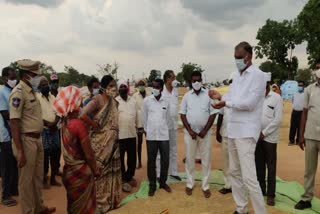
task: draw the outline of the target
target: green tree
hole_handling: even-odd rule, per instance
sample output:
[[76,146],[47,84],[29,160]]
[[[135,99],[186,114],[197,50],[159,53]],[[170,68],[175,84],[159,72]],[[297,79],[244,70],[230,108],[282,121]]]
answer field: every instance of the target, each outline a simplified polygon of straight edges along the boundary
[[268,61],[261,63],[261,65],[259,67],[262,71],[267,72],[272,74],[272,81],[277,83],[279,84],[284,80],[286,80],[288,76],[287,71],[285,67],[281,65],[270,61]]
[[119,64],[116,62],[112,63],[113,64],[108,63],[101,65],[98,64],[97,66],[99,67],[98,70],[99,74],[102,76],[106,75],[110,75],[114,77],[116,79],[118,78],[118,74]]
[[306,85],[309,85],[312,81],[312,70],[307,68],[305,69],[298,69],[297,75],[295,76],[295,80],[300,81],[298,80],[304,81]]
[[297,21],[298,19],[298,24],[300,32],[300,34],[307,43],[307,53],[309,54],[308,58],[310,67],[314,69],[316,60],[320,59],[320,29],[319,25],[320,21],[320,1],[318,0],[309,0],[308,2],[298,16]]
[[182,72],[179,72],[176,77],[177,81],[180,81],[178,82],[182,83],[184,82],[183,73]]
[[279,64],[284,68],[286,68],[288,79],[293,79],[296,72],[298,68],[298,58],[295,56],[293,56],[293,52],[296,46],[297,45],[302,43],[302,39],[298,29],[296,20],[292,21],[286,20],[279,22],[268,19],[266,22],[266,24],[259,29],[256,38],[259,41],[257,46],[255,48],[256,58],[263,58],[265,57],[273,63]]
[[200,67],[202,66],[194,63],[192,63],[191,62],[187,64],[183,63],[181,67],[182,71],[181,72],[184,80],[187,85],[190,85],[191,83],[191,76],[192,72],[197,71],[202,72],[200,73],[205,72],[203,71],[205,70]]

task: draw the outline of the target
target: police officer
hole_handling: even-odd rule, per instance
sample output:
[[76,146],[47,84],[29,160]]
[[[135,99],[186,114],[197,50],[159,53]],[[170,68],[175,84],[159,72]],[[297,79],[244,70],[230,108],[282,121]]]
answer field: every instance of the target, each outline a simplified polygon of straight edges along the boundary
[[42,187],[43,175],[44,153],[41,138],[41,133],[43,129],[42,113],[40,104],[35,95],[34,89],[36,88],[39,83],[40,72],[39,69],[40,62],[29,60],[19,60],[17,63],[19,69],[21,82],[12,90],[9,102],[10,108],[10,122],[13,139],[13,152],[17,160],[19,169],[19,194],[22,211],[23,214],[54,213],[56,208],[48,208],[43,206],[42,193],[41,191]]

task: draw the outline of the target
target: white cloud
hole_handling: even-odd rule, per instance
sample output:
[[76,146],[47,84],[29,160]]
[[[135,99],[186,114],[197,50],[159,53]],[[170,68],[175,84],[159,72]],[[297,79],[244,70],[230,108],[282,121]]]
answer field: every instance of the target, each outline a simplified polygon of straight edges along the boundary
[[[161,70],[172,69],[179,72],[181,64],[191,62],[201,64],[206,71],[207,79],[213,81],[227,78],[234,68],[233,57],[233,46],[243,40],[256,44],[255,38],[258,28],[262,26],[267,18],[279,20],[294,18],[303,7],[303,2],[288,0],[279,1],[275,0],[261,1],[246,0],[240,1],[224,1],[212,0],[202,1],[180,0],[142,0],[138,1],[120,0],[88,0],[46,1],[7,1],[0,0],[0,45],[2,50],[0,54],[1,60],[0,65],[4,66],[17,59],[24,58],[35,58],[52,65],[60,72],[65,65],[72,65],[80,71],[95,75],[97,68],[96,64],[101,64],[115,60],[120,63],[120,75],[141,77],[144,72],[146,77],[150,70],[155,68]],[[296,52],[302,65],[306,64],[305,50],[300,47]]]

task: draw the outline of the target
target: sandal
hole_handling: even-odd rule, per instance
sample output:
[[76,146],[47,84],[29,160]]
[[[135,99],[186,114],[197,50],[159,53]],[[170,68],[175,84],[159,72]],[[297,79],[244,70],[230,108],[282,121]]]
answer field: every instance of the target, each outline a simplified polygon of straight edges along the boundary
[[211,191],[209,189],[204,191],[203,189],[203,193],[205,198],[210,198],[211,196]]
[[193,189],[186,187],[185,191],[188,196],[191,196],[192,194]]

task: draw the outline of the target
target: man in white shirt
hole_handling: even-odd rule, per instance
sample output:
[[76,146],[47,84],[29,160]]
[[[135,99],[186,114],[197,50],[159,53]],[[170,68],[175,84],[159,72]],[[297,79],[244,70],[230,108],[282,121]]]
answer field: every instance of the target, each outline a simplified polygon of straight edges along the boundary
[[[178,175],[177,164],[177,149],[176,142],[177,138],[176,133],[178,125],[177,126],[178,114],[178,98],[179,94],[177,86],[178,86],[178,82],[174,73],[172,70],[167,70],[164,74],[163,78],[164,82],[164,88],[162,94],[163,98],[170,102],[170,112],[171,116],[169,122],[169,143],[170,147],[169,160],[169,169],[168,174],[173,178],[177,180],[181,181],[181,179]],[[157,175],[159,178],[160,172],[160,157],[158,153],[157,162]]]
[[[135,99],[134,99],[128,95],[128,87],[126,82],[122,80],[119,80],[118,83],[119,94],[116,98],[119,104],[118,108],[119,114],[118,119],[119,117],[119,135],[120,157],[121,161],[122,181],[124,183],[129,183],[132,187],[136,187],[138,182],[133,178],[135,174],[136,162],[136,127],[142,127],[139,123],[138,116],[138,108]],[[125,165],[125,154],[127,154],[127,162]]]
[[147,144],[147,154],[148,160],[147,165],[147,171],[149,182],[149,191],[148,196],[153,197],[156,190],[156,160],[158,151],[160,152],[161,166],[160,179],[159,177],[160,188],[170,193],[171,189],[166,183],[168,174],[169,162],[169,128],[168,128],[170,117],[170,104],[167,100],[163,98],[161,94],[163,90],[164,84],[163,80],[157,78],[153,83],[152,95],[148,97],[144,100],[143,111],[143,118],[144,128],[146,132]]
[[144,130],[143,125],[142,118],[142,114],[143,102],[144,100],[148,95],[146,91],[146,84],[143,80],[139,80],[137,87],[138,91],[137,92],[133,94],[132,99],[133,97],[136,101],[138,109],[138,116],[139,124],[140,124],[137,128],[137,140],[138,144],[137,149],[137,155],[138,159],[137,168],[138,169],[142,168],[142,163],[141,159],[142,147]]
[[200,151],[203,176],[202,183],[202,190],[205,198],[209,198],[211,194],[208,181],[209,181],[211,166],[211,148],[212,144],[211,140],[212,136],[211,128],[217,112],[211,106],[212,101],[208,95],[207,90],[202,88],[202,77],[201,72],[194,71],[191,76],[192,87],[193,89],[186,93],[183,98],[180,109],[181,119],[185,128],[184,133],[184,137],[186,149],[186,162],[185,166],[187,179],[186,184],[186,194],[190,196],[193,190],[195,179],[195,158],[198,147]]
[[298,84],[298,92],[295,92],[292,99],[293,105],[293,109],[291,117],[291,121],[289,139],[289,146],[295,145],[295,143],[298,144],[299,138],[300,126],[301,116],[303,111],[304,95],[304,89],[305,85],[303,81],[299,81]]
[[213,104],[214,108],[220,109],[226,106],[231,109],[230,117],[227,129],[229,141],[229,151],[230,173],[233,197],[237,206],[235,214],[248,213],[248,206],[247,190],[249,190],[250,199],[255,213],[263,214],[267,213],[265,207],[263,195],[257,179],[255,161],[255,152],[256,144],[259,138],[261,130],[261,119],[266,85],[264,73],[252,64],[252,46],[246,42],[240,42],[235,48],[235,58],[238,71],[235,75],[231,86],[228,93],[222,97],[219,92],[212,90],[208,92],[212,99],[221,99],[221,101]]
[[[276,176],[277,154],[277,145],[279,138],[279,129],[281,124],[283,104],[282,99],[280,95],[270,90],[271,82],[271,73],[267,73],[266,76],[267,85],[266,88],[266,94],[263,107],[262,122],[262,129],[259,140],[256,147],[255,156],[257,175],[263,195],[267,196],[267,203],[270,207],[275,205],[274,197],[275,199],[276,183]],[[266,183],[266,168],[268,172],[267,181],[267,186]]]

